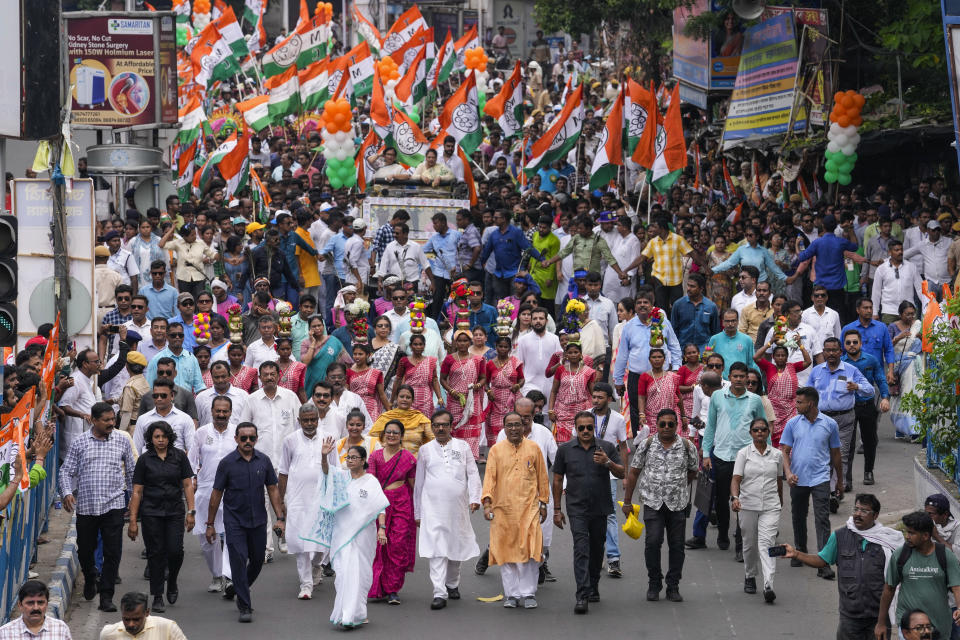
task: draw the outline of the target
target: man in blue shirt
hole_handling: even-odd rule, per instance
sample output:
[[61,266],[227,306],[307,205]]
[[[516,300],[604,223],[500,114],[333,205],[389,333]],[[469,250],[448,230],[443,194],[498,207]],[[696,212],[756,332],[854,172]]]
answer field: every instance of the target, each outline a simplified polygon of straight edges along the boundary
[[280,247],[284,254],[292,272],[296,278],[296,282],[287,282],[284,275],[283,284],[286,293],[278,297],[290,302],[296,308],[299,303],[299,290],[304,287],[299,265],[299,260],[296,254],[296,248],[299,247],[311,255],[317,256],[317,250],[307,243],[295,231],[298,221],[289,213],[285,211],[277,214],[275,218],[277,226],[281,233]]
[[522,255],[525,251],[539,261],[544,260],[539,251],[535,249],[519,228],[510,225],[511,215],[507,210],[498,210],[494,213],[493,221],[496,226],[491,232],[484,244],[481,256],[481,262],[485,263],[492,252],[496,259],[496,268],[491,272],[493,287],[493,299],[497,300],[510,296],[513,280],[517,273],[521,260]]
[[837,500],[831,507],[837,507],[842,491],[852,492],[852,469],[848,461],[851,457],[850,449],[853,448],[855,432],[855,415],[854,410],[857,396],[872,400],[874,393],[873,387],[864,375],[854,365],[841,361],[842,351],[840,341],[836,338],[831,337],[824,340],[823,351],[825,362],[814,366],[808,379],[809,385],[815,388],[819,395],[819,410],[836,421],[840,434],[843,470],[844,474],[836,478]]
[[[794,545],[799,552],[807,553],[807,521],[810,499],[812,495],[818,550],[822,550],[826,544],[830,533],[830,488],[831,468],[838,477],[842,477],[841,442],[837,422],[819,411],[818,407],[820,396],[814,387],[799,387],[796,396],[798,415],[788,420],[781,435],[780,446],[783,455],[784,471],[790,490]],[[832,579],[836,576],[830,566],[818,569],[818,576],[827,579]],[[799,567],[803,564],[796,557],[790,561],[792,566]],[[841,498],[843,488],[841,483],[837,488]]]
[[276,528],[281,530],[278,537],[285,531],[285,512],[278,488],[278,480],[272,463],[268,456],[255,450],[258,433],[257,426],[251,422],[240,422],[235,431],[236,450],[226,455],[217,467],[207,515],[205,535],[208,543],[213,544],[217,537],[214,523],[221,501],[224,505],[223,516],[225,535],[233,582],[224,595],[231,597],[236,594],[240,622],[250,623],[252,619],[250,588],[260,573],[265,558],[267,514],[262,493],[265,487],[276,517]]
[[703,275],[694,272],[687,277],[687,295],[674,302],[670,315],[670,320],[676,331],[678,340],[682,346],[690,343],[695,344],[702,352],[710,337],[720,331],[720,324],[719,311],[715,303],[702,295],[706,288],[706,281]]
[[859,333],[861,341],[861,348],[864,353],[873,356],[885,371],[885,376],[888,383],[892,383],[894,378],[893,370],[895,358],[892,341],[886,325],[874,318],[873,311],[873,303],[871,298],[862,297],[857,300],[856,307],[858,319],[842,327],[842,335],[846,334],[848,330],[855,330]]
[[346,275],[343,262],[347,237],[343,233],[344,217],[340,211],[333,211],[328,219],[328,228],[334,232],[320,252],[318,260],[322,261],[333,260],[333,271],[321,270],[321,276],[324,282],[325,294],[324,317],[329,326],[332,326],[332,310],[337,294],[344,284]]
[[470,283],[470,294],[468,298],[469,304],[468,308],[470,328],[471,331],[478,326],[482,326],[486,332],[487,336],[487,346],[491,348],[495,347],[495,341],[498,336],[494,330],[497,320],[498,314],[496,308],[483,302],[484,294],[481,283],[475,281]]
[[724,378],[728,378],[731,366],[735,362],[740,362],[749,368],[756,368],[753,359],[753,342],[748,335],[738,331],[739,321],[739,315],[735,309],[727,309],[723,314],[723,331],[710,337],[707,347],[723,356],[725,364]]
[[[630,406],[631,424],[640,425],[637,394],[640,375],[651,368],[649,361],[650,343],[650,323],[649,316],[653,306],[654,295],[652,287],[644,286],[638,291],[635,304],[636,315],[624,325],[619,344],[619,353],[614,370],[614,381],[620,398],[628,392]],[[664,319],[662,326],[662,332],[667,358],[664,369],[677,370],[682,363],[682,355],[681,348],[670,322]]]
[[185,331],[183,325],[179,323],[170,323],[167,329],[167,346],[153,357],[148,364],[145,374],[148,384],[152,385],[157,377],[157,363],[161,358],[168,357],[174,360],[176,364],[177,375],[174,381],[176,385],[192,391],[198,393],[206,388],[196,357],[184,348],[184,335]]
[[[823,218],[823,233],[795,258],[793,265],[795,269],[801,263],[816,257],[816,275],[815,284],[824,286],[828,293],[827,305],[839,313],[842,317],[847,317],[846,304],[846,288],[847,282],[845,264],[844,251],[856,252],[858,249],[857,238],[851,221],[844,222],[842,226],[845,238],[836,235],[837,220],[831,214]],[[786,284],[792,284],[801,274],[796,273],[786,279]]]
[[151,283],[141,287],[138,293],[148,298],[147,318],[151,320],[156,317],[169,318],[175,314],[178,294],[177,289],[165,281],[166,265],[158,260],[151,263],[150,269]]
[[434,279],[435,288],[432,305],[428,315],[435,317],[439,316],[444,302],[448,296],[452,273],[459,271],[458,264],[458,248],[461,232],[449,229],[446,214],[438,212],[431,218],[435,233],[421,248],[426,255],[432,253],[436,256],[429,260]]
[[[841,360],[856,367],[866,378],[869,382],[877,387],[881,398],[879,411],[886,412],[890,410],[889,390],[881,363],[874,357],[862,350],[860,333],[855,329],[848,329],[842,334],[846,353]],[[874,485],[873,471],[875,462],[878,439],[877,431],[878,412],[873,398],[857,394],[854,409],[856,422],[859,426],[863,444],[864,466],[864,485]],[[853,446],[848,453],[847,468],[852,466]]]

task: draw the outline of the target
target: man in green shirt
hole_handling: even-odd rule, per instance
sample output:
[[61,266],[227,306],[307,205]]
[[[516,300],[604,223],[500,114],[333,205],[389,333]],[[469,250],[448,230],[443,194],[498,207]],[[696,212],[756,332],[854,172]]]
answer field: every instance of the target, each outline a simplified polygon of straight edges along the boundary
[[[549,303],[548,309],[552,310],[558,282],[555,266],[541,267],[539,262],[530,258],[530,274],[541,290],[541,300],[545,303]],[[543,215],[538,219],[537,231],[533,234],[532,243],[545,259],[550,259],[560,251],[560,241],[552,232],[552,221],[549,215]]]
[[[948,601],[948,590],[953,592],[955,599],[960,600],[960,564],[951,549],[935,543],[932,538],[935,523],[925,511],[918,511],[905,515],[902,519],[908,552],[902,547],[894,550],[886,569],[886,582],[881,600],[875,634],[877,640],[887,640],[886,630],[890,623],[888,612],[897,585],[900,586],[896,615],[898,620],[905,612],[918,609],[927,613],[942,638],[951,637],[952,622],[960,622],[960,609],[952,613]],[[905,563],[900,555],[907,552]]]
[[556,255],[548,260],[541,262],[541,266],[546,268],[561,260],[572,253],[573,257],[573,271],[583,270],[587,272],[593,272],[602,273],[602,260],[606,262],[618,275],[622,284],[626,285],[629,280],[625,272],[620,268],[607,243],[600,235],[593,233],[593,222],[588,215],[581,215],[575,221],[575,233],[568,244]]

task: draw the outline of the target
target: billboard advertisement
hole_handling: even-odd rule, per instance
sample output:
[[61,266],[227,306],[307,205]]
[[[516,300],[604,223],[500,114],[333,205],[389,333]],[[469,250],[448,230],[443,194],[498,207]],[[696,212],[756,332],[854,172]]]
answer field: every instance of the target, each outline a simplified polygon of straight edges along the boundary
[[708,41],[700,40],[684,35],[683,31],[687,21],[692,17],[708,11],[708,0],[695,0],[689,8],[681,7],[674,10],[673,72],[676,79],[699,88],[710,89],[710,45]]
[[80,126],[101,127],[116,127],[162,125],[177,125],[176,31],[172,13],[66,13],[65,17],[72,100],[71,124]]

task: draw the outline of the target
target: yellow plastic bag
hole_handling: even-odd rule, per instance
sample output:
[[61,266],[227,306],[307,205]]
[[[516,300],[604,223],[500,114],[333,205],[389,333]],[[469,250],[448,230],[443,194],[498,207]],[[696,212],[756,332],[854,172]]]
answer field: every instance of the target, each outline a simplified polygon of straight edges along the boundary
[[[633,505],[633,511],[627,518],[625,523],[622,527],[622,530],[629,536],[634,539],[638,539],[642,536],[644,529],[644,524],[638,518],[640,507],[639,505]],[[618,504],[622,507],[624,502],[618,500]]]

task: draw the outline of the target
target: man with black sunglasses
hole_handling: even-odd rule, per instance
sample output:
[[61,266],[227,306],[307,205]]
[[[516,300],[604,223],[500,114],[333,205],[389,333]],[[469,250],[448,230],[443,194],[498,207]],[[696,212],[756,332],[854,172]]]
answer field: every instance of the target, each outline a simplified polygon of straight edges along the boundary
[[270,458],[254,448],[258,439],[257,426],[251,422],[241,422],[236,428],[237,449],[223,458],[218,465],[208,508],[205,537],[210,545],[218,538],[214,525],[221,500],[224,504],[223,521],[233,583],[226,588],[224,596],[230,600],[236,594],[240,623],[252,623],[250,588],[262,569],[266,551],[266,533],[267,515],[263,492],[265,488],[276,517],[275,531],[280,538],[285,530],[285,513],[278,487],[278,479]]
[[[598,584],[604,557],[607,517],[614,511],[609,474],[622,479],[625,471],[616,444],[595,437],[595,415],[588,411],[581,411],[574,418],[577,438],[561,445],[558,449],[553,468],[554,525],[562,530],[565,520],[560,501],[565,493],[574,547],[574,572],[577,585],[575,613],[584,614],[588,612],[588,602],[599,602]],[[568,483],[564,492],[564,476]]]
[[159,378],[153,383],[151,396],[155,404],[151,410],[141,413],[137,420],[133,435],[135,449],[139,452],[145,450],[145,442],[144,435],[149,425],[157,421],[166,421],[173,429],[177,437],[174,446],[188,453],[193,446],[196,428],[194,420],[187,414],[174,406],[175,385],[170,378]]

